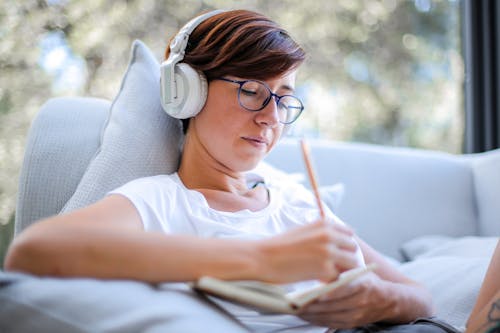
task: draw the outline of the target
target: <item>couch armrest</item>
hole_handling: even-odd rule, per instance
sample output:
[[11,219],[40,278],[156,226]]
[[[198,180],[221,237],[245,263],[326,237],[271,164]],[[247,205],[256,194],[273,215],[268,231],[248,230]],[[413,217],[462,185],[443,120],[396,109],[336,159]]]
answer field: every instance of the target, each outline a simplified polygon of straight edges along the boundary
[[34,221],[46,217],[57,214],[74,192],[91,159],[95,154],[100,144],[101,133],[107,119],[110,106],[110,102],[104,99],[63,97],[51,99],[43,105],[33,122],[28,135],[24,159],[20,175],[16,212],[15,232],[18,233]]

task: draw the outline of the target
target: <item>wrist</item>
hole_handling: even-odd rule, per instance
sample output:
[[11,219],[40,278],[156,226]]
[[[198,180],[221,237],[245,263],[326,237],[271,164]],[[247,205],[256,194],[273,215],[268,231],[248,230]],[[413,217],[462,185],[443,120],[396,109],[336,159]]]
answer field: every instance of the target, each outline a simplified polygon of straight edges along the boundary
[[206,269],[201,269],[207,273],[203,274],[226,280],[251,280],[258,279],[259,273],[259,257],[258,250],[253,241],[225,240],[207,240],[210,241],[216,241],[220,246],[216,246],[216,250],[213,254],[213,256],[218,259],[208,262]]
[[254,279],[267,282],[273,282],[272,274],[270,268],[274,267],[270,262],[270,247],[267,241],[263,240],[260,240],[251,242],[253,263],[252,268],[255,270],[252,272]]
[[410,322],[419,317],[424,317],[432,315],[432,306],[429,301],[430,297],[425,289],[418,285],[411,285],[392,282],[387,282],[386,289],[386,298],[389,303],[387,315],[384,320],[385,322],[396,323],[405,323]]
[[265,282],[272,283],[282,283],[291,282],[290,278],[292,275],[284,273],[286,270],[291,271],[288,260],[282,261],[282,254],[288,252],[281,247],[276,245],[276,243],[270,240],[259,240],[254,242],[252,246],[255,251],[255,279]]

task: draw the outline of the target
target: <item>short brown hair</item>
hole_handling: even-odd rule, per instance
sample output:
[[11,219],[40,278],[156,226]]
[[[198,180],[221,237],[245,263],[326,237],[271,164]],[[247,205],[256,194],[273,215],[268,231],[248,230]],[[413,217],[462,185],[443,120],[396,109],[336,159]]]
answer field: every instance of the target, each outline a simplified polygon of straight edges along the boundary
[[[190,35],[183,62],[188,64],[204,73],[209,81],[218,77],[229,75],[262,80],[278,76],[298,67],[305,60],[305,52],[290,36],[287,32],[270,19],[258,13],[247,10],[234,10],[220,13],[209,18],[201,23]],[[169,55],[171,49],[167,48],[165,58]]]

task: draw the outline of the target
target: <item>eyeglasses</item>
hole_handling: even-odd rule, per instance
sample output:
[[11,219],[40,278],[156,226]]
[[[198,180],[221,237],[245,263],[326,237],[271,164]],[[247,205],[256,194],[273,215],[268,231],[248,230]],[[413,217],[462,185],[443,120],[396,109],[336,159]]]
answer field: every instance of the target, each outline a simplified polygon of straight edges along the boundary
[[304,107],[300,99],[292,95],[284,95],[280,96],[272,92],[268,85],[263,82],[255,80],[246,80],[242,81],[225,78],[219,78],[215,80],[219,80],[239,84],[238,95],[238,99],[240,106],[250,111],[259,111],[265,108],[274,96],[278,109],[279,121],[283,124],[290,124],[297,120],[304,109]]

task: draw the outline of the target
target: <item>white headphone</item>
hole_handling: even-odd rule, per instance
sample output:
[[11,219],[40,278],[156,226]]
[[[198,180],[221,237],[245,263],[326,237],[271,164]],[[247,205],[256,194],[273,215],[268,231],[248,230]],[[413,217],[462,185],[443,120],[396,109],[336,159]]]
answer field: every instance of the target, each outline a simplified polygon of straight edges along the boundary
[[206,101],[208,86],[206,78],[204,74],[185,63],[180,63],[183,59],[190,34],[203,21],[217,14],[224,12],[223,10],[215,10],[196,17],[189,21],[179,32],[172,41],[170,45],[170,53],[168,58],[160,65],[161,77],[160,81],[161,99],[161,104],[166,113],[175,118],[186,119],[194,116],[200,112]]

